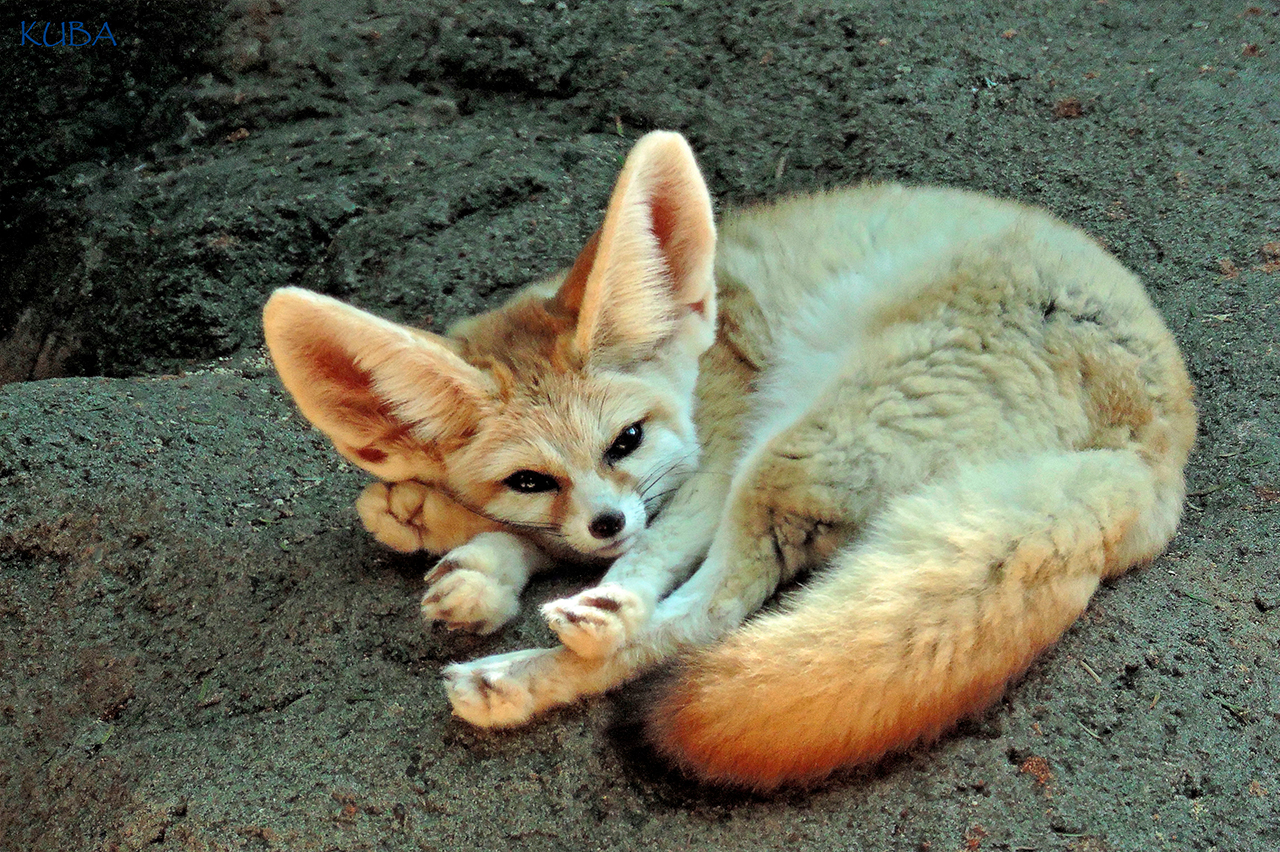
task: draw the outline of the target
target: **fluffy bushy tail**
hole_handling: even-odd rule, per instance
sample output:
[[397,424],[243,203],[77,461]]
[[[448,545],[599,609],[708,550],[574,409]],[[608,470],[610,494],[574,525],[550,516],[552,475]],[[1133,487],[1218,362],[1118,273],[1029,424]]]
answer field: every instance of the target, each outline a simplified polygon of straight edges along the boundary
[[1050,454],[966,470],[892,503],[876,524],[782,611],[760,617],[718,645],[695,653],[657,700],[646,725],[652,744],[682,767],[705,780],[760,789],[821,778],[838,767],[864,762],[940,733],[966,715],[983,709],[1079,616],[1101,579],[1157,554],[1172,535],[1182,505],[1181,473],[1161,478],[1132,451],[1087,451]]

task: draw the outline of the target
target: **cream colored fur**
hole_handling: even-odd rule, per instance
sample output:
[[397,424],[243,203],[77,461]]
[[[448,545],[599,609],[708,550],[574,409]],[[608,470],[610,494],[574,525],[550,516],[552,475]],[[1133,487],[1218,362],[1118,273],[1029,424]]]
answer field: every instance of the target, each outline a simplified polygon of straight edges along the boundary
[[[530,288],[441,338],[395,326],[313,294],[281,290],[266,307],[267,338],[285,385],[344,454],[382,478],[358,502],[366,527],[393,547],[449,553],[429,577],[423,617],[488,632],[515,615],[520,588],[555,555],[613,562],[599,585],[542,609],[563,646],[486,658],[445,670],[454,712],[476,725],[503,726],[617,685],[673,655],[685,661],[657,702],[648,728],[656,747],[701,778],[762,788],[813,778],[931,736],[987,704],[1080,614],[1099,582],[1159,553],[1175,532],[1183,495],[1182,470],[1195,434],[1193,395],[1176,346],[1137,280],[1085,235],[1039,211],[955,190],[873,186],[794,199],[726,216],[717,241],[708,195],[687,145],[675,134],[650,134],[629,156],[600,230],[568,273]],[[814,578],[779,611],[740,625],[784,582],[814,570]],[[518,493],[507,477],[518,469],[546,473],[558,483],[551,493]],[[610,450],[630,423],[643,424],[644,440],[622,459]]]

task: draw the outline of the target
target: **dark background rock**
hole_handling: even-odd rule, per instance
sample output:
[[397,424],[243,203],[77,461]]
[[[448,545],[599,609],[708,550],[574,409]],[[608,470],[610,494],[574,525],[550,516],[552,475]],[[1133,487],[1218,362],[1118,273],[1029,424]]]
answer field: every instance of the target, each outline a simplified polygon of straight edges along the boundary
[[[707,3],[240,0],[226,4],[98,3],[121,48],[3,50],[0,235],[0,378],[81,376],[7,384],[0,399],[0,849],[752,849],[1277,849],[1280,698],[1277,544],[1280,447],[1275,330],[1280,324],[1279,6],[1213,2]],[[435,677],[441,662],[551,641],[535,617],[486,640],[421,630],[414,612],[424,560],[388,555],[365,537],[349,507],[362,482],[292,412],[260,352],[259,309],[272,287],[300,283],[436,329],[569,260],[595,225],[622,156],[640,133],[661,126],[688,134],[721,206],[869,179],[953,184],[1043,205],[1092,233],[1142,276],[1187,353],[1203,416],[1184,525],[1165,557],[1103,590],[1080,624],[987,715],[940,742],[814,790],[758,802],[692,789],[634,763],[608,739],[612,698],[568,709],[519,732],[485,734],[451,719]],[[541,601],[583,582],[582,577],[542,581],[528,598]]]
[[[7,46],[0,54],[0,273],[0,382],[62,375],[120,371],[118,364],[138,364],[138,358],[115,353],[146,352],[147,332],[168,332],[167,327],[143,327],[126,319],[149,294],[137,292],[123,276],[110,287],[95,286],[100,265],[131,261],[119,245],[107,247],[85,240],[92,211],[86,201],[92,185],[100,198],[111,198],[121,163],[174,136],[189,108],[184,85],[210,68],[209,53],[227,26],[221,5],[210,0],[186,0],[180,3],[105,0],[71,11],[65,3],[11,2],[3,4]],[[181,353],[199,358],[204,347]]]

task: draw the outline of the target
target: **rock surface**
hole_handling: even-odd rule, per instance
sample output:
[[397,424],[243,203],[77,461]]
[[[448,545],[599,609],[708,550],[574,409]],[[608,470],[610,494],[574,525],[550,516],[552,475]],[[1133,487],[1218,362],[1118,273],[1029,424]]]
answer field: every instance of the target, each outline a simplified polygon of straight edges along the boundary
[[[1275,606],[1280,498],[1279,328],[1280,324],[1280,6],[1214,2],[803,3],[236,0],[217,16],[215,46],[175,64],[155,109],[118,113],[137,137],[70,145],[52,160],[13,155],[27,189],[12,209],[27,243],[8,246],[0,328],[4,378],[26,380],[0,387],[0,848],[36,850],[831,849],[1262,850],[1280,849],[1280,610]],[[488,639],[424,631],[415,617],[423,559],[386,554],[359,529],[351,505],[363,482],[294,413],[261,355],[258,309],[272,287],[296,282],[435,329],[570,259],[597,220],[621,157],[641,132],[662,126],[687,133],[721,206],[869,179],[951,184],[1040,204],[1087,229],[1143,277],[1187,354],[1203,413],[1184,524],[1165,557],[1102,590],[1082,621],[987,714],[938,743],[803,791],[758,801],[690,787],[635,759],[608,734],[617,699],[595,700],[513,733],[485,733],[452,719],[436,678],[442,662],[551,641],[534,617]],[[534,585],[529,601],[545,600],[584,582],[571,576]],[[33,91],[56,104],[66,89]]]

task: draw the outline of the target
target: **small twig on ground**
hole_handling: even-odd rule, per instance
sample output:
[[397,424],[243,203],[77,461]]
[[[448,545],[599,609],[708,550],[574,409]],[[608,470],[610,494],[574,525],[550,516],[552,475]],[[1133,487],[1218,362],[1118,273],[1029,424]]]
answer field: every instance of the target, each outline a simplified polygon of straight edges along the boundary
[[1233,704],[1223,699],[1219,698],[1218,700],[1221,705],[1243,722],[1248,722],[1253,713],[1247,708],[1242,706]]
[[1078,660],[1080,664],[1091,677],[1100,685],[1104,682],[1100,677],[1088,663],[1083,660]]

